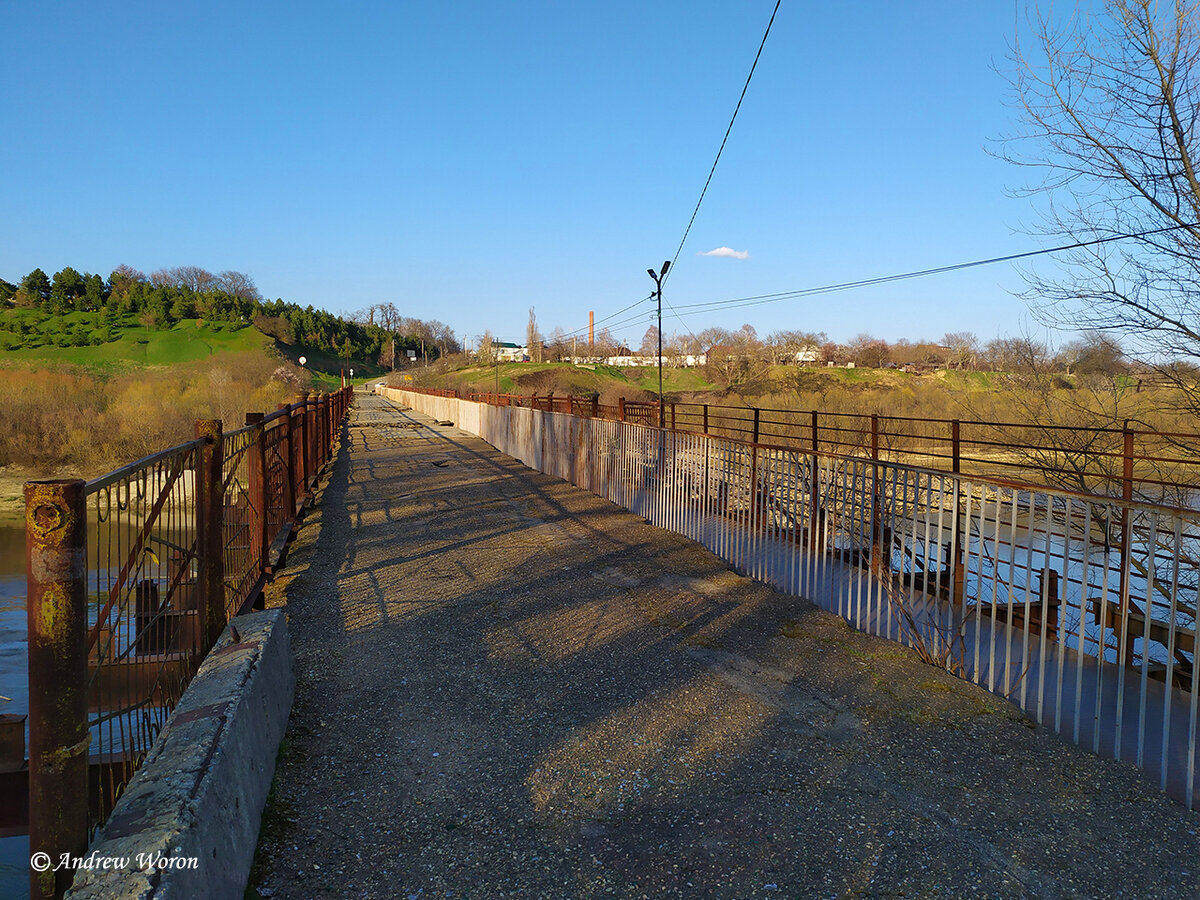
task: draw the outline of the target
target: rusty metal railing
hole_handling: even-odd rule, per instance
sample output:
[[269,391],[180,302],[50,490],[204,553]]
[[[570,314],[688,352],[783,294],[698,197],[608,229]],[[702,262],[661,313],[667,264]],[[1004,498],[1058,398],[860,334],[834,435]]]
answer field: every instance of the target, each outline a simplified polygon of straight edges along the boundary
[[[844,456],[865,457],[984,478],[1152,502],[1187,509],[1200,482],[1200,434],[1163,432],[1133,427],[1105,427],[911,417],[693,403],[668,402],[663,411],[669,429]],[[487,404],[545,410],[657,426],[658,403],[620,399],[616,405],[601,405],[590,397],[469,393],[406,387],[429,396],[457,397]]]
[[[249,413],[246,426],[226,433],[217,419],[197,422],[196,439],[142,459],[92,481],[29,482],[25,487],[28,572],[29,702],[29,766],[0,773],[0,827],[11,833],[27,822],[31,853],[80,856],[141,764],[201,662],[232,618],[256,605],[304,505],[310,502],[318,475],[331,458],[339,427],[352,399],[350,388],[281,407],[272,414]],[[74,874],[66,869],[31,875],[32,898],[61,896]]]
[[988,479],[874,458],[871,453],[839,454],[630,422],[629,404],[622,404],[625,421],[574,415],[514,399],[490,409],[470,401],[399,392],[393,394],[421,412],[477,426],[477,433],[499,450],[542,472],[566,479],[667,528],[699,541],[740,571],[835,612],[856,628],[911,646],[920,656],[1011,700],[1038,721],[1102,755],[1132,761],[1149,772],[1170,795],[1194,808],[1200,800],[1196,779],[1200,692],[1196,642],[1200,581],[1200,511]]

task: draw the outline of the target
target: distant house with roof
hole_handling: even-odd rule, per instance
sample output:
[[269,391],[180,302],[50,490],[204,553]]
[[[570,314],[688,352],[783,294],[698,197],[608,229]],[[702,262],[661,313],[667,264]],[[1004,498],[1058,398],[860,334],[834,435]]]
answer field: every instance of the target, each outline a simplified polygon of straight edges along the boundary
[[504,362],[514,362],[527,361],[529,357],[526,348],[518,344],[510,342],[493,341],[492,348],[498,360]]

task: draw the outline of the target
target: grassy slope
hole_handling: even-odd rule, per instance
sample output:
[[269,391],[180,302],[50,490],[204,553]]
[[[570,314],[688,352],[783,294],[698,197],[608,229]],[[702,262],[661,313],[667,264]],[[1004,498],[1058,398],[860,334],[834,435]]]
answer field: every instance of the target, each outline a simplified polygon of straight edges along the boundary
[[[122,328],[116,340],[96,346],[72,347],[43,346],[34,348],[6,349],[0,353],[0,360],[24,363],[77,365],[89,369],[115,371],[131,367],[162,366],[180,362],[193,362],[224,352],[264,352],[275,343],[272,339],[253,328],[229,330],[221,326],[213,326],[194,320],[185,320],[164,331],[136,325]],[[86,314],[73,313],[62,318],[70,325],[73,317],[80,317]]]
[[[168,366],[177,363],[200,361],[224,353],[252,353],[277,354],[296,363],[301,355],[306,357],[306,367],[313,374],[314,385],[327,388],[339,386],[342,360],[299,345],[289,346],[276,345],[275,340],[250,326],[234,327],[228,324],[193,319],[179,322],[167,329],[157,329],[135,324],[124,324],[113,328],[117,339],[100,345],[77,347],[42,346],[10,348],[11,336],[0,331],[0,363],[35,367],[63,365],[77,366],[99,373],[117,373],[133,368]],[[96,328],[96,315],[91,313],[72,313],[55,318],[54,331],[69,332],[78,324]],[[33,321],[42,315],[29,310],[0,310],[0,317]],[[369,376],[382,371],[379,367],[353,358],[350,363],[357,375]]]
[[[568,363],[502,363],[498,367],[474,366],[454,371],[449,378],[465,389],[486,392],[495,391],[498,377],[501,393],[549,393],[584,395],[597,392],[602,394],[627,391],[631,396],[639,391],[657,392],[657,368],[624,369],[608,366],[574,366]],[[664,390],[672,393],[712,389],[699,370],[665,369],[664,374]]]

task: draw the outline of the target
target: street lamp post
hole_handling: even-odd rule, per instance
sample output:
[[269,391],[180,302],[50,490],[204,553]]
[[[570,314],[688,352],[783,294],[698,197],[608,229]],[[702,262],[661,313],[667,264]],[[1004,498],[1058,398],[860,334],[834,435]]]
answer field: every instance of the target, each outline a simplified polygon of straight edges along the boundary
[[658,391],[659,423],[660,431],[665,427],[662,362],[662,281],[668,271],[670,264],[669,259],[662,264],[661,270],[657,273],[651,268],[646,270],[656,284],[657,314],[658,360]]

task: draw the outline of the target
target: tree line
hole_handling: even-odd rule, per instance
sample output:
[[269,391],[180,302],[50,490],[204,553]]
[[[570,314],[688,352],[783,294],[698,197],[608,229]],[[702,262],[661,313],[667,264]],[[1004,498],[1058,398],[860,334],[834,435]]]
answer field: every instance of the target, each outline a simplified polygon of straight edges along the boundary
[[[663,335],[662,348],[667,365],[681,365],[690,357],[705,360],[706,373],[713,382],[732,386],[762,375],[769,366],[798,363],[811,366],[852,366],[864,368],[894,368],[917,372],[940,370],[1011,372],[1055,372],[1067,375],[1124,375],[1145,368],[1127,356],[1120,343],[1111,335],[1093,329],[1057,346],[1028,336],[998,338],[985,342],[969,331],[949,332],[937,340],[886,340],[864,332],[845,342],[831,341],[825,333],[800,330],[777,330],[761,339],[753,325],[745,324],[735,330],[712,326],[695,333]],[[547,361],[563,361],[579,357],[600,358],[630,355],[657,356],[659,332],[655,326],[648,327],[639,346],[631,346],[616,339],[606,330],[599,330],[590,348],[585,340],[567,338],[559,328],[547,339],[538,334],[532,309],[527,342]],[[490,341],[484,341],[479,356],[490,358]]]
[[[284,345],[298,345],[334,356],[365,360],[388,368],[408,350],[421,351],[430,359],[461,349],[452,331],[443,323],[400,316],[392,304],[379,305],[348,317],[278,299],[268,301],[261,296],[251,275],[229,270],[215,274],[196,266],[182,266],[157,270],[148,275],[129,266],[118,265],[107,278],[65,267],[51,277],[38,267],[14,285],[0,281],[0,304],[38,311],[52,318],[76,312],[95,314],[77,325],[60,338],[74,344],[102,343],[119,337],[118,326],[136,323],[159,330],[191,318],[238,327],[252,326]],[[35,323],[23,317],[5,323],[30,345],[44,342]]]

